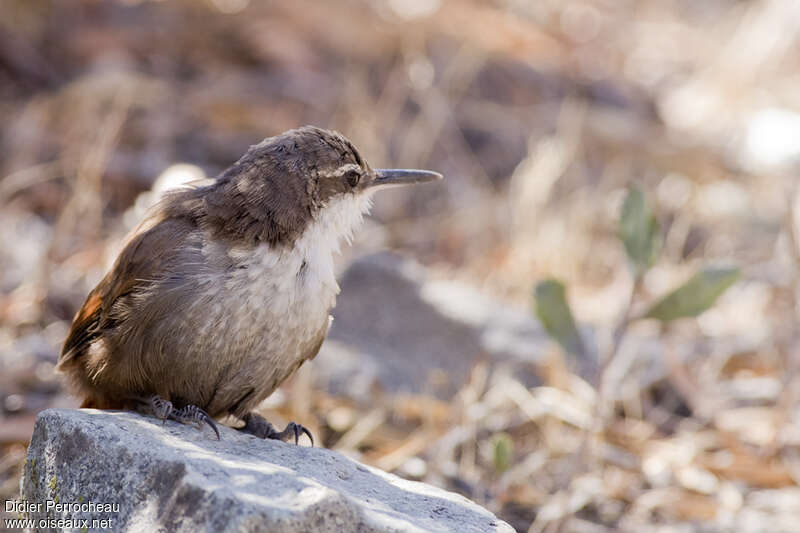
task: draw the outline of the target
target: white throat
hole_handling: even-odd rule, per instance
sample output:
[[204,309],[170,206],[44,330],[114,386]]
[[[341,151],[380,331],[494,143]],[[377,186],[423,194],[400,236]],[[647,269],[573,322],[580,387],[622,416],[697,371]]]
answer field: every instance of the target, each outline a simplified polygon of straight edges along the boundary
[[293,257],[288,263],[299,263],[289,268],[289,272],[298,268],[304,270],[298,281],[313,293],[320,289],[319,296],[324,297],[328,293],[331,297],[330,306],[334,304],[333,299],[340,290],[335,278],[333,254],[339,252],[342,239],[350,243],[354,232],[363,220],[363,216],[368,212],[371,206],[371,194],[367,192],[359,195],[347,195],[334,199],[321,209],[295,242],[289,254]]
[[325,250],[329,253],[339,253],[342,238],[349,244],[352,240],[353,233],[363,221],[363,216],[370,210],[372,203],[372,196],[369,191],[358,195],[349,194],[335,198],[319,211],[295,243],[295,249],[310,253],[313,250]]

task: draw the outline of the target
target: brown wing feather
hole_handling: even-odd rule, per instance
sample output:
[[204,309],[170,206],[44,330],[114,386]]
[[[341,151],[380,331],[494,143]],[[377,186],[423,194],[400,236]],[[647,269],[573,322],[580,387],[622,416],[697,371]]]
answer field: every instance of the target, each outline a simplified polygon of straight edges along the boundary
[[70,366],[88,350],[94,340],[106,330],[115,326],[115,320],[111,311],[117,301],[145,284],[154,277],[164,272],[166,263],[173,259],[180,248],[180,244],[195,226],[192,221],[179,213],[175,216],[169,218],[162,212],[159,221],[149,225],[143,224],[131,237],[108,274],[104,278],[90,293],[82,307],[77,313],[63,347],[59,362],[59,368]]
[[96,334],[98,324],[101,311],[102,301],[101,293],[106,292],[101,289],[108,278],[106,278],[90,293],[82,307],[76,315],[68,335],[65,341],[59,361],[59,366],[64,365],[76,355],[84,350],[91,342]]

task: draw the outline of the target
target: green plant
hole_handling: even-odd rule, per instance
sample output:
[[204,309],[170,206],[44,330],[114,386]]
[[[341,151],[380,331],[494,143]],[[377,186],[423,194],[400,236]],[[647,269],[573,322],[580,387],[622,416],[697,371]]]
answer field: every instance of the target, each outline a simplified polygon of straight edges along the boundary
[[496,473],[501,474],[511,467],[513,460],[513,441],[507,433],[502,432],[493,436],[491,440],[492,452],[492,460]]
[[[614,331],[610,346],[600,361],[596,385],[599,400],[596,404],[596,415],[604,397],[603,390],[604,373],[616,356],[622,340],[630,324],[634,321],[644,319],[657,319],[664,325],[681,318],[696,317],[713,306],[719,296],[739,278],[739,268],[710,268],[702,269],[681,285],[649,305],[644,313],[634,316],[632,310],[644,276],[657,260],[661,249],[661,238],[658,221],[644,193],[638,187],[630,187],[623,202],[618,223],[617,235],[625,249],[633,277],[633,281],[625,310]],[[568,353],[578,356],[586,356],[586,349],[568,304],[564,284],[554,279],[548,279],[538,283],[534,291],[534,305],[536,313],[548,334]]]

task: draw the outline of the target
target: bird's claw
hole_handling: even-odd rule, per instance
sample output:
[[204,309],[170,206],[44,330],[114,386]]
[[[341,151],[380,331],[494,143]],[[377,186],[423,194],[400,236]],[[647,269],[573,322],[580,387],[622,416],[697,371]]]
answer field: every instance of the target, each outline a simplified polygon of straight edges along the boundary
[[279,440],[286,442],[293,438],[297,446],[300,436],[304,433],[309,439],[313,447],[314,445],[314,440],[311,432],[305,426],[293,422],[289,422],[284,430],[279,432],[275,429],[273,425],[261,416],[254,413],[249,413],[243,419],[246,425],[239,430],[264,439],[270,439]]
[[173,409],[169,416],[170,419],[183,423],[192,422],[196,423],[200,428],[204,422],[212,428],[216,435],[218,440],[221,440],[219,431],[217,426],[211,417],[202,409],[195,405],[188,405],[179,410]]
[[298,424],[294,422],[290,422],[282,433],[284,433],[290,430],[293,432],[296,446],[299,442],[299,438],[301,434],[305,434],[309,439],[313,448],[315,442],[311,433],[305,426]]
[[136,401],[144,405],[149,412],[164,423],[169,419],[182,423],[196,423],[200,428],[204,422],[209,425],[214,431],[219,441],[220,439],[220,434],[217,426],[211,417],[202,409],[195,405],[187,405],[180,409],[176,409],[172,403],[158,395],[153,395],[146,398],[135,398]]

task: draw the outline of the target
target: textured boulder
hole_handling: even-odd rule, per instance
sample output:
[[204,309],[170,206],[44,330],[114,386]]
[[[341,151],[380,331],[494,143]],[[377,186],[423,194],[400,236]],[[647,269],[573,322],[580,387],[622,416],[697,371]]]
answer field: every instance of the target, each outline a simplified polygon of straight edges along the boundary
[[32,512],[22,514],[34,519],[90,520],[87,524],[73,523],[76,531],[85,525],[92,529],[91,520],[111,520],[111,529],[116,531],[369,532],[513,532],[512,528],[478,505],[461,496],[421,483],[408,481],[360,464],[334,451],[263,440],[222,427],[220,442],[207,427],[202,430],[172,422],[163,423],[131,413],[52,409],[39,414],[24,469],[21,498]]

